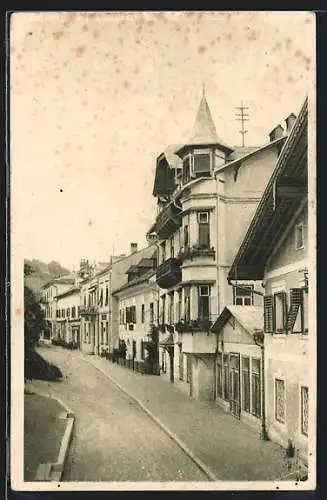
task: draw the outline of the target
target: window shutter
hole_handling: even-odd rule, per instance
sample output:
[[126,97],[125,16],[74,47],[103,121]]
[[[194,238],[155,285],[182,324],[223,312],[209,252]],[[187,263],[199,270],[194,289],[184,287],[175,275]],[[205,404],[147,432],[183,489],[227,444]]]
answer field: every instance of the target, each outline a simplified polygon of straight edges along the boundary
[[273,297],[274,296],[270,295],[268,296],[264,296],[264,328],[265,332],[269,333],[273,332],[274,328],[274,312],[273,301]]
[[287,319],[287,295],[285,291],[281,292],[280,292],[282,300],[283,308],[283,325],[284,329],[286,329]]
[[288,331],[292,331],[294,327],[298,313],[300,307],[303,307],[303,289],[297,288],[293,289],[291,289],[290,294],[290,303],[291,301],[290,307],[287,318],[287,329]]

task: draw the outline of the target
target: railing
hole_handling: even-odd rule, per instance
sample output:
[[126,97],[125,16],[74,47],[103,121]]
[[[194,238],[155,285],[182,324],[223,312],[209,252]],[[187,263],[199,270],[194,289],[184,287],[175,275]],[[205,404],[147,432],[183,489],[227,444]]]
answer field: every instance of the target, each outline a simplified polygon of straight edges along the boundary
[[191,259],[191,260],[195,257],[204,257],[215,258],[215,251],[214,247],[203,247],[196,245],[191,246],[193,247],[185,247],[181,249],[178,255],[178,258],[182,261],[186,259]]
[[156,275],[156,280],[158,285],[162,288],[169,288],[174,285],[178,283],[181,279],[181,272],[180,265],[178,260],[174,258],[170,258],[165,261],[157,268]]
[[190,333],[196,332],[209,331],[212,325],[212,323],[211,319],[207,318],[199,318],[195,320],[182,320],[175,325],[175,327],[176,331],[180,333],[187,332],[192,332]]
[[97,313],[97,307],[95,306],[87,306],[80,309],[80,316],[91,315],[93,315]]

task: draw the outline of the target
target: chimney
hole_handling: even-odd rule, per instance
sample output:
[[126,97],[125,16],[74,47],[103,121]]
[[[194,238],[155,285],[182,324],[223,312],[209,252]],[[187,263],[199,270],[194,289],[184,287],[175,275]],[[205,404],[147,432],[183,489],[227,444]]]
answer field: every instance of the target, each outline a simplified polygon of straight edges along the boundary
[[297,118],[295,114],[293,113],[292,113],[285,119],[286,125],[286,132],[289,134]]
[[137,247],[138,247],[137,243],[133,242],[130,245],[130,253],[132,254],[137,252]]
[[269,134],[270,142],[271,142],[280,138],[283,137],[284,130],[283,128],[279,123]]

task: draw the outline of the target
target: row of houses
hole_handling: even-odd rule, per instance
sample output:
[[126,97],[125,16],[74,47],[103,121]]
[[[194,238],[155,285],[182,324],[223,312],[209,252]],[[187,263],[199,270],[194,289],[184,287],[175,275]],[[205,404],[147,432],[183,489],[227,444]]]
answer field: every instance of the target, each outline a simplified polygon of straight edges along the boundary
[[310,378],[309,347],[312,336],[308,324],[308,286],[310,269],[308,263],[309,231],[308,226],[308,168],[307,145],[308,109],[307,98],[297,117],[293,113],[285,119],[285,128],[278,124],[269,135],[269,140],[261,147],[246,148],[230,147],[218,137],[206,98],[203,93],[191,136],[187,144],[170,145],[156,160],[153,194],[157,199],[158,212],[147,234],[148,247],[138,251],[134,243],[128,255],[111,257],[109,262],[92,267],[84,260],[76,276],[56,278],[42,289],[52,337],[63,336],[84,351],[100,355],[115,350],[124,342],[126,358],[139,363],[144,362],[147,345],[154,327],[159,333],[158,374],[177,384],[195,399],[214,400],[238,419],[243,419],[260,429],[262,437],[277,440],[281,445],[295,447],[305,460],[308,453]]

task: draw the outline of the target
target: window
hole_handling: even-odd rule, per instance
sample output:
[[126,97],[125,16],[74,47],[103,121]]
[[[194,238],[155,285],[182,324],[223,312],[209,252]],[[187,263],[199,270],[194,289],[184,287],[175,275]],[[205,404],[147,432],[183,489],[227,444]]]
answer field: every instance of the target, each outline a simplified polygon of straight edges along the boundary
[[103,344],[104,340],[104,325],[101,321],[101,336],[100,343]]
[[223,396],[223,372],[222,357],[222,353],[218,353],[217,366],[217,395],[222,398]]
[[226,401],[229,401],[229,365],[228,354],[224,354],[223,357],[223,376],[224,380],[223,397]]
[[252,358],[252,372],[251,376],[252,394],[252,414],[260,419],[261,416],[261,372],[260,374],[261,366],[260,359]]
[[141,344],[141,359],[144,360],[145,358],[145,343],[142,339]]
[[276,378],[275,381],[275,419],[279,422],[284,423],[285,421],[285,381],[282,379]]
[[62,318],[65,318],[65,309],[62,309]]
[[191,176],[191,165],[190,156],[183,161],[182,176],[182,182],[185,183],[186,183],[190,180]]
[[202,285],[204,286],[199,286],[198,291],[198,318],[202,320],[208,320],[210,316],[210,287],[206,285]]
[[70,308],[67,308],[66,313],[67,317],[70,317]]
[[154,320],[154,304],[152,301],[150,304],[150,324],[153,324]]
[[184,228],[184,246],[186,249],[189,245],[189,229],[188,225],[185,225]]
[[169,324],[173,324],[174,322],[174,308],[173,310],[174,304],[174,294],[172,293],[170,294],[169,295],[168,313],[168,322]]
[[77,306],[77,317],[80,317],[80,306]]
[[190,287],[188,286],[184,288],[184,317],[185,321],[190,321]]
[[84,307],[86,307],[86,295],[84,295]]
[[165,241],[161,243],[161,249],[162,261],[163,263],[166,259],[166,241]]
[[164,325],[165,323],[165,317],[166,301],[166,297],[164,294],[161,298],[161,324]]
[[306,289],[300,288],[295,288],[290,290],[290,306],[287,317],[287,330],[291,333],[302,333],[304,334],[308,332],[308,293]]
[[242,357],[242,409],[247,412],[250,412],[250,361],[249,357]]
[[75,318],[76,312],[76,308],[74,305],[72,308],[72,315],[71,313],[72,318]]
[[179,289],[178,294],[177,308],[176,315],[176,320],[179,321],[181,320],[182,316],[182,291],[180,290]]
[[108,287],[106,287],[105,292],[105,304],[107,307],[109,300],[109,292]]
[[296,250],[303,249],[304,247],[304,236],[303,223],[302,223],[295,225],[295,246]]
[[129,306],[131,307],[126,307],[126,323],[128,324],[132,323],[136,323],[136,307],[134,306]]
[[210,176],[210,154],[201,152],[201,153],[194,154],[194,173],[196,177],[209,176]]
[[207,212],[200,212],[198,213],[199,233],[199,238],[198,242],[200,247],[204,248],[208,248],[210,245],[210,238],[209,217],[209,213]]
[[106,325],[106,343],[108,346],[109,342],[109,324],[107,320]]
[[308,387],[302,386],[301,389],[301,433],[306,436],[308,436],[308,418],[309,414],[308,401]]
[[239,286],[243,288],[233,287],[233,304],[236,305],[253,305],[253,285],[246,285],[240,284]]
[[145,321],[145,306],[143,303],[141,306],[141,323],[144,323]]
[[84,323],[84,342],[88,341],[87,340],[86,323],[85,325]]
[[282,291],[281,292],[275,293],[274,296],[274,307],[275,331],[278,332],[283,332],[286,330],[287,302],[286,296],[286,292]]
[[174,241],[173,236],[170,240],[170,257],[173,258],[174,258]]
[[57,311],[57,317],[60,318],[61,314],[61,312],[59,308]]

